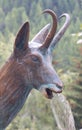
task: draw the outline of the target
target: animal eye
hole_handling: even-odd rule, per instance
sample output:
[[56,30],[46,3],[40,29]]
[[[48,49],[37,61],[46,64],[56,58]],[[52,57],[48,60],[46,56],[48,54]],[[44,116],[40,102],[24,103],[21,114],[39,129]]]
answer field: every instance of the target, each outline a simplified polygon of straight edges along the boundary
[[33,55],[31,57],[33,62],[39,62],[39,58],[37,56]]

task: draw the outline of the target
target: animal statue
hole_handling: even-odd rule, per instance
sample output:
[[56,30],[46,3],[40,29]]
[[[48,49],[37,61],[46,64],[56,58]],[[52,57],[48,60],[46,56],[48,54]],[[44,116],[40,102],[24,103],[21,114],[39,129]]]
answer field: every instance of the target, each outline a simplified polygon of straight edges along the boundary
[[53,93],[60,93],[62,92],[63,84],[59,78],[57,74],[52,65],[52,53],[56,44],[62,37],[64,33],[68,27],[70,22],[70,17],[68,14],[64,14],[60,16],[60,18],[65,17],[66,19],[64,24],[61,28],[57,34],[56,35],[57,25],[57,17],[55,13],[51,10],[49,9],[47,9],[43,11],[43,13],[47,13],[51,15],[53,20],[52,25],[52,26],[49,24],[44,27],[43,28],[32,40],[33,41],[29,42],[29,32],[30,34],[29,27],[29,22],[25,22],[18,32],[14,43],[14,48],[12,53],[10,57],[5,64],[0,70],[0,130],[4,130],[9,124],[17,114],[23,106],[31,90],[34,88],[40,91],[43,95],[49,99],[52,99],[53,95]]

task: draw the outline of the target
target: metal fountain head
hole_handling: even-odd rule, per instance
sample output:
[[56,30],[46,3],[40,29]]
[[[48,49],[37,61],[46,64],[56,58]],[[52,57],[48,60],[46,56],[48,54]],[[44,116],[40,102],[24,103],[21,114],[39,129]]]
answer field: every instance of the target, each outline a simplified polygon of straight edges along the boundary
[[57,26],[57,17],[55,13],[51,10],[47,9],[43,11],[43,13],[47,13],[51,15],[52,17],[53,22],[52,25],[49,24],[44,27],[32,40],[33,41],[29,42],[29,32],[30,34],[29,27],[29,22],[25,22],[17,34],[14,45],[14,49],[12,54],[9,59],[0,71],[0,130],[1,130],[5,129],[15,116],[22,107],[28,95],[32,89],[33,88],[34,88],[40,91],[43,95],[49,99],[51,99],[53,96],[53,92],[56,93],[61,93],[63,88],[63,84],[60,79],[52,65],[52,53],[55,46],[62,37],[69,25],[70,21],[70,17],[68,14],[64,14],[59,18],[65,17],[66,19],[64,24],[62,28],[56,34]]
[[[44,27],[32,40],[33,41],[29,42],[29,24],[28,22],[24,23],[24,24],[19,31],[16,37],[14,49],[14,54],[15,56],[18,55],[17,58],[19,59],[20,57],[19,55],[22,55],[22,57],[24,52],[24,56],[25,55],[21,61],[22,61],[24,65],[24,63],[27,62],[27,69],[31,71],[31,78],[29,73],[27,78],[27,80],[29,76],[30,78],[30,83],[33,88],[37,88],[36,89],[41,91],[47,98],[51,99],[53,96],[53,92],[58,93],[62,92],[63,84],[59,78],[57,74],[52,65],[52,53],[55,46],[62,37],[69,25],[70,21],[70,17],[68,14],[64,14],[60,16],[60,20],[63,16],[64,18],[65,16],[66,20],[62,28],[56,34],[57,27],[57,23],[58,23],[56,14],[51,10],[49,9],[47,9],[43,11],[43,13],[47,13],[51,15],[53,20],[52,25],[49,24]],[[28,60],[29,58],[29,62]]]

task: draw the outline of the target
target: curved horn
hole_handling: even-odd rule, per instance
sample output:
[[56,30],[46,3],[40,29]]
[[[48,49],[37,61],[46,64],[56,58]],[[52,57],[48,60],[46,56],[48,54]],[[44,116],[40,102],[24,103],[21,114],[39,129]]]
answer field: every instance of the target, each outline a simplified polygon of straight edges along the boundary
[[39,49],[42,50],[48,49],[49,46],[56,32],[57,26],[57,19],[56,15],[52,10],[48,9],[47,9],[42,12],[44,13],[48,13],[52,16],[53,22],[51,29],[46,38],[43,44]]
[[64,24],[59,31],[55,36],[52,42],[51,43],[50,47],[51,51],[53,50],[56,44],[57,43],[58,43],[60,39],[61,39],[68,27],[70,23],[70,18],[69,14],[63,13],[65,14],[62,14],[59,18],[59,19],[63,17],[66,17],[66,20]]

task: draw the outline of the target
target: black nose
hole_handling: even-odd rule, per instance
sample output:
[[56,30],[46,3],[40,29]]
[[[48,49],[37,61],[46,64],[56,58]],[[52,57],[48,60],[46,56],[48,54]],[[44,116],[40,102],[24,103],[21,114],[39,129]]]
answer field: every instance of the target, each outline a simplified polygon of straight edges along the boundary
[[54,82],[58,88],[62,89],[64,85],[63,84],[61,81],[62,80],[55,80]]
[[58,86],[60,85],[56,84],[57,88],[59,88],[62,92],[63,86]]
[[60,88],[64,88],[62,87],[64,86],[62,82],[58,83],[55,84]]

